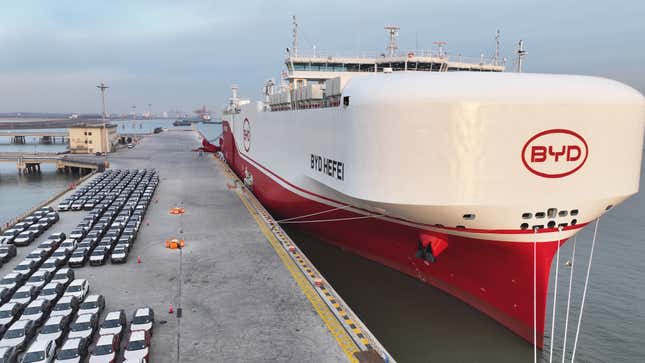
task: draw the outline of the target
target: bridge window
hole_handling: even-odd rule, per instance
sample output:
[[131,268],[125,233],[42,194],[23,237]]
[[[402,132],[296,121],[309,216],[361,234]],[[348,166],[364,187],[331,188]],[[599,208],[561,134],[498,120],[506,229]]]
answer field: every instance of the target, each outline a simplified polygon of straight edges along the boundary
[[92,135],[92,132],[88,132],[87,135],[90,136]]

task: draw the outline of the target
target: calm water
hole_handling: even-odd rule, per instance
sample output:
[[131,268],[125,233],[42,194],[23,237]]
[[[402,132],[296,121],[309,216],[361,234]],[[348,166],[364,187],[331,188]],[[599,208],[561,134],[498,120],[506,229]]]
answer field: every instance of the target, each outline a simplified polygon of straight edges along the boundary
[[[444,293],[407,276],[324,243],[295,229],[288,229],[289,233],[353,309],[399,362],[531,362],[533,358],[531,346],[476,310]],[[642,286],[645,279],[645,225],[641,223],[641,217],[645,212],[645,197],[639,193],[601,218],[576,357],[578,362],[644,362],[645,358],[645,291]],[[0,164],[0,222],[20,213],[68,185],[75,177],[58,173],[45,167],[40,175],[17,175],[14,164]],[[582,291],[594,226],[589,226],[578,234],[572,309],[570,316],[567,360],[570,360]],[[571,258],[572,240],[561,249],[561,254],[554,348],[554,360],[560,362],[569,271],[564,262]],[[171,127],[172,120],[153,120],[149,121],[120,121],[118,131],[124,133],[149,133],[156,127]],[[198,124],[198,128],[210,139],[219,135],[222,126]],[[541,361],[548,361],[552,295],[548,306],[545,353]],[[22,149],[33,151],[34,145],[10,145],[0,137],[0,151]],[[36,145],[36,151],[47,151],[65,148],[60,145]],[[552,287],[555,268],[555,264],[552,269]],[[645,179],[641,178],[641,191]]]

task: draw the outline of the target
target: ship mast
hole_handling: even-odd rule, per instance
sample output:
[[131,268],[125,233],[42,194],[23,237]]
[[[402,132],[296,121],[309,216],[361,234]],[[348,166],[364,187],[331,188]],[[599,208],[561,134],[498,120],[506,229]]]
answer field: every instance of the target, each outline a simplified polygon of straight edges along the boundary
[[500,31],[498,28],[496,34],[495,38],[496,44],[495,52],[494,65],[498,65],[499,64],[499,60],[500,42]]
[[398,32],[400,28],[397,26],[392,26],[394,25],[390,26],[386,26],[384,27],[389,33],[389,43],[387,49],[387,53],[386,53],[388,57],[393,57],[395,56],[398,49],[397,40]]
[[524,48],[524,44],[523,40],[519,40],[518,45],[518,47],[516,53],[516,72],[520,73],[522,72],[523,64],[523,58],[527,55],[527,51]]
[[292,16],[293,26],[293,36],[292,43],[291,56],[296,57],[298,56],[298,26],[295,15]]

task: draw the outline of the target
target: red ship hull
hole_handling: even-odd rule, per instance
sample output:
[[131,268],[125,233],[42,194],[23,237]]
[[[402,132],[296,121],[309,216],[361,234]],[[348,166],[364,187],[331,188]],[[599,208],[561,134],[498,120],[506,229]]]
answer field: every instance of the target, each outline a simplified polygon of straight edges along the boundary
[[[534,286],[533,277],[534,243],[500,241],[469,238],[445,234],[438,237],[447,242],[447,248],[431,263],[416,256],[420,234],[428,231],[406,225],[372,218],[343,221],[294,224],[330,243],[402,272],[440,289],[462,300],[493,318],[529,342],[533,342]],[[277,216],[288,218],[330,210],[330,206],[304,197],[287,189],[275,180],[277,176],[263,166],[257,167],[240,156],[230,133],[225,134],[223,151],[226,159],[238,176],[243,179],[247,170],[253,177],[253,192],[265,207]],[[542,349],[548,283],[551,263],[556,251],[557,241],[535,243],[536,294],[535,299],[536,312],[537,346]],[[364,216],[345,210],[324,213],[324,219],[350,218]],[[314,217],[297,219],[301,221],[321,219],[320,215]]]

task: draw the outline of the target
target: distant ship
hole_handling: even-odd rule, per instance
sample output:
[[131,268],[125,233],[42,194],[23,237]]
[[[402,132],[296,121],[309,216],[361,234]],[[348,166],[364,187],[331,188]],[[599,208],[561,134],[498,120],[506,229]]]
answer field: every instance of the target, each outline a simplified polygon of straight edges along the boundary
[[200,121],[206,122],[211,121],[211,117],[210,112],[211,111],[207,110],[205,105],[203,105],[201,109],[195,110],[194,113],[197,114],[198,117]]
[[[620,82],[594,77],[544,74],[507,73],[498,58],[470,60],[445,54],[439,42],[439,51],[399,52],[396,40],[398,27],[386,27],[391,37],[386,53],[373,57],[339,57],[325,54],[301,55],[295,42],[287,54],[281,83],[266,81],[263,100],[254,102],[238,97],[236,86],[223,114],[221,148],[226,161],[257,197],[277,217],[338,246],[398,270],[452,294],[485,313],[524,338],[542,348],[550,265],[557,248],[583,228],[638,191],[645,115],[644,96]],[[517,68],[521,71],[521,54],[518,50]]]
[[184,119],[185,120],[177,120],[173,122],[173,126],[177,126],[175,127],[182,126],[191,126],[192,124],[192,122]]

